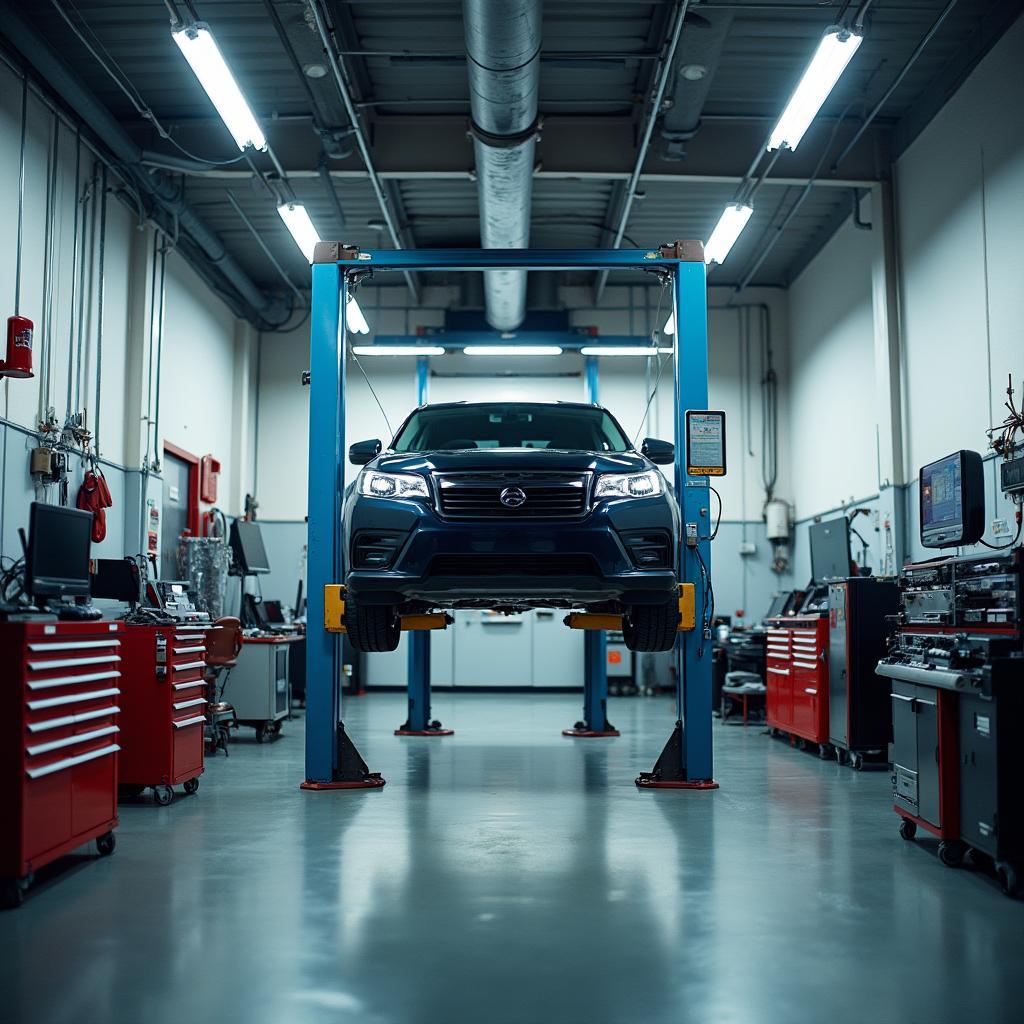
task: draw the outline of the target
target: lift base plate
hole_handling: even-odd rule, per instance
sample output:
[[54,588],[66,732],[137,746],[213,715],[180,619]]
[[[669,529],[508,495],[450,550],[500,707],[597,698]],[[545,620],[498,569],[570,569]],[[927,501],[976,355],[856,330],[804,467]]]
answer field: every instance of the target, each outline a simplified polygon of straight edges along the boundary
[[384,786],[386,782],[379,773],[369,773],[364,779],[357,781],[319,782],[307,780],[300,784],[300,789],[308,791],[346,790],[355,790],[378,789]]
[[562,735],[567,737],[578,738],[595,738],[618,737],[622,734],[616,729],[602,730],[593,730],[576,728],[562,729]]
[[655,771],[651,773],[641,773],[635,780],[636,786],[641,789],[654,789],[658,788],[667,789],[710,790],[719,789],[719,784],[713,780],[693,781],[661,780]]
[[444,728],[431,728],[420,730],[415,730],[403,728],[394,729],[394,736],[431,737],[449,736],[454,735],[454,729]]

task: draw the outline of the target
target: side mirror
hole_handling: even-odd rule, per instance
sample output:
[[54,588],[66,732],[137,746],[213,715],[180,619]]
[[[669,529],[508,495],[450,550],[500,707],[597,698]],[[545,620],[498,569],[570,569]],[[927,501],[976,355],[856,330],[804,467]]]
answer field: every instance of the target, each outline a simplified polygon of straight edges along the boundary
[[643,442],[640,452],[652,462],[658,465],[668,465],[673,463],[675,458],[675,447],[673,443],[647,437]]
[[365,465],[374,459],[382,450],[382,442],[378,439],[372,439],[358,442],[350,446],[349,451],[349,458],[351,463],[355,465]]

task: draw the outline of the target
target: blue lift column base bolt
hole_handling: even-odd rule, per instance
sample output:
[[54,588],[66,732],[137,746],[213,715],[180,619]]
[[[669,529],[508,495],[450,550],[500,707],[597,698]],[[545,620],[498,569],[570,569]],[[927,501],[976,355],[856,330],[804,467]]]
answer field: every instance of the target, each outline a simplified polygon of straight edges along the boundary
[[692,780],[686,778],[682,770],[683,759],[682,754],[683,738],[682,721],[677,721],[674,730],[657,761],[652,772],[641,773],[635,780],[636,786],[641,789],[665,788],[699,790],[711,790],[719,788],[719,784],[712,779]]
[[337,725],[337,738],[338,764],[329,781],[307,780],[300,784],[300,789],[308,791],[369,789],[378,789],[384,786],[385,782],[380,773],[370,772],[366,763],[345,730],[343,722]]

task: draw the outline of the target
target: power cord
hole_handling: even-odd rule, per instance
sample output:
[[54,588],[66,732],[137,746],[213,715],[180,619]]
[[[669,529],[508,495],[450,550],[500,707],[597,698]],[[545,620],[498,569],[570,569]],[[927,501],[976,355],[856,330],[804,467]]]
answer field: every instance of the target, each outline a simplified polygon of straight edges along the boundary
[[713,532],[709,535],[708,540],[712,541],[716,539],[721,524],[723,512],[723,502],[720,494],[715,487],[709,484],[709,489],[716,497],[718,501],[718,515]]
[[991,544],[982,539],[979,541],[983,546],[991,550],[1005,550],[1011,548],[1016,545],[1020,538],[1022,533],[1022,508],[1018,507],[1015,518],[1017,525],[1015,536],[1010,541],[1005,544],[997,545]]

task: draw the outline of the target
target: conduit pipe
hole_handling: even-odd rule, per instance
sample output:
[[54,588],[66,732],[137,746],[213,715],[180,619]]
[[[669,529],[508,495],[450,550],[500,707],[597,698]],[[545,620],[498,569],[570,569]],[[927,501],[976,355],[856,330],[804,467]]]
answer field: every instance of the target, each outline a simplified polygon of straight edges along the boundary
[[[537,134],[542,8],[541,0],[462,0],[471,104],[471,127],[478,184],[481,243],[484,248],[528,248],[529,242],[533,175]],[[486,321],[498,331],[517,330],[526,315],[526,270],[486,271],[484,279]]]

